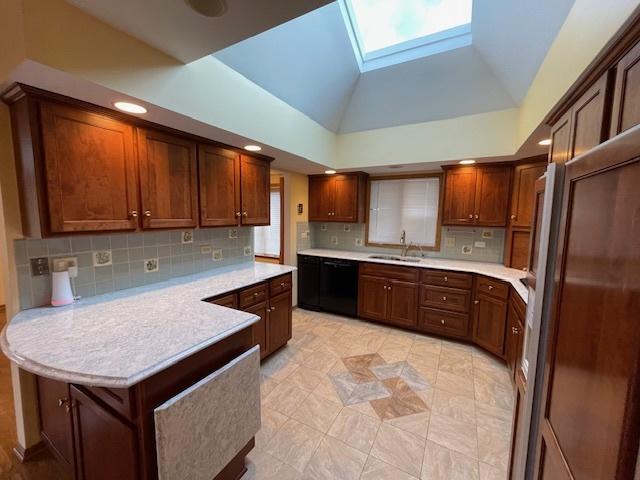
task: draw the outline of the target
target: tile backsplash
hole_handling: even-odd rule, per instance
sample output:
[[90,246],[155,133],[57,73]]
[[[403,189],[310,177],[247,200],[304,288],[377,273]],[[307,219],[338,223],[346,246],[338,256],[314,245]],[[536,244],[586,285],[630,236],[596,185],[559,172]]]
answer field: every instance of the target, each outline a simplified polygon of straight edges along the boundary
[[[424,251],[425,257],[478,261],[497,263],[502,263],[505,237],[505,229],[501,228],[466,227],[442,227],[440,251]],[[400,249],[364,246],[365,230],[365,224],[320,223],[316,222],[299,222],[297,226],[299,251],[308,248],[317,248],[398,254]],[[304,231],[309,231],[308,246],[301,247],[302,243],[301,236]],[[414,249],[411,254],[416,255],[417,253]]]
[[78,275],[73,281],[76,295],[86,297],[167,280],[174,277],[196,273],[247,261],[253,261],[253,228],[247,227],[234,229],[212,229],[178,230],[121,234],[65,237],[48,239],[15,240],[15,250],[21,310],[49,304],[51,296],[51,276],[47,274],[40,276],[31,276],[30,259],[46,257],[52,270],[53,259],[64,257],[77,257]]

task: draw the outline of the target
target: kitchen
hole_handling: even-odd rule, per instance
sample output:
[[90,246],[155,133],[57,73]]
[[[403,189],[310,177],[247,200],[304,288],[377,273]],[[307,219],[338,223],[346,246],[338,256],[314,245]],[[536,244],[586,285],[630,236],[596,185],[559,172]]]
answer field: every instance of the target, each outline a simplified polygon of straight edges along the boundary
[[[164,1],[164,8],[145,22],[148,0],[114,6],[88,0],[10,0],[2,9],[2,39],[17,47],[0,55],[2,106],[0,121],[0,241],[3,299],[0,376],[0,474],[12,478],[194,478],[438,479],[637,478],[640,437],[637,402],[640,335],[634,313],[640,305],[638,193],[640,145],[635,68],[640,52],[640,8],[631,0],[605,6],[589,0],[529,2],[499,7],[475,1],[401,2],[388,12],[389,4],[357,0],[278,3],[268,13],[260,2]],[[380,34],[409,11],[425,21],[415,33],[400,21],[401,40]],[[528,19],[544,20],[544,28],[526,30]],[[441,18],[439,27],[423,19]]]

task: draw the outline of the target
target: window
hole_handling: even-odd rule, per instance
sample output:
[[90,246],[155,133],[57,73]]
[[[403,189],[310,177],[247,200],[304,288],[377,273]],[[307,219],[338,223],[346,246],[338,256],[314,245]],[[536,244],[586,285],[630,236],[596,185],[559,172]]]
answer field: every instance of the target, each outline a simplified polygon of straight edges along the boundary
[[270,226],[254,227],[254,251],[256,256],[262,256],[267,257],[280,258],[281,254],[281,192],[280,185],[271,187],[270,198]]
[[471,44],[472,0],[342,0],[342,9],[360,67],[362,72],[384,67]]
[[391,178],[371,179],[369,191],[369,212],[367,230],[367,244],[388,245],[399,245],[402,230],[406,231],[406,243],[412,242],[426,249],[438,249],[440,237],[439,218],[441,191],[441,175],[436,175],[411,178]]

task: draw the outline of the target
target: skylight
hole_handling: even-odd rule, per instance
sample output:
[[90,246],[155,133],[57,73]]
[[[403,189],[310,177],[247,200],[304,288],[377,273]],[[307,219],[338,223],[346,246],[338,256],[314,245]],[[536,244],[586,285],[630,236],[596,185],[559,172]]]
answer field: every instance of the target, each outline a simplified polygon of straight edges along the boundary
[[343,11],[361,70],[366,71],[414,59],[471,44],[472,0],[343,0]]

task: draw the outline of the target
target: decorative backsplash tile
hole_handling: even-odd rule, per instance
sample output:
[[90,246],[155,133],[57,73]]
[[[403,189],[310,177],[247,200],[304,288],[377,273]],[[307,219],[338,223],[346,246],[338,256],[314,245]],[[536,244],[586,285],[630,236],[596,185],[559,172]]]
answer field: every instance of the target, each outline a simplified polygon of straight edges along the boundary
[[[440,251],[424,251],[425,257],[478,261],[497,263],[502,263],[505,237],[505,229],[499,228],[465,227],[442,227]],[[298,251],[310,248],[319,248],[397,254],[401,251],[399,249],[365,246],[365,224],[353,224],[306,222],[297,222],[297,233]],[[303,240],[301,234],[306,231],[310,231],[309,238]],[[411,254],[416,255],[416,251],[412,249]]]
[[47,274],[40,276],[32,276],[29,259],[46,258],[50,265],[55,257],[77,257],[78,275],[73,281],[76,296],[85,297],[167,280],[174,277],[196,273],[229,265],[253,260],[253,255],[245,256],[246,248],[252,253],[253,237],[253,228],[174,230],[123,234],[63,237],[52,239],[28,239],[15,241],[15,250],[21,310],[49,304],[51,295],[51,276]]

